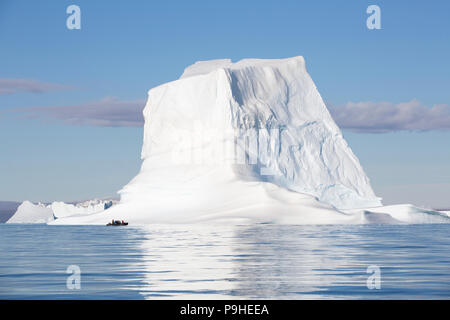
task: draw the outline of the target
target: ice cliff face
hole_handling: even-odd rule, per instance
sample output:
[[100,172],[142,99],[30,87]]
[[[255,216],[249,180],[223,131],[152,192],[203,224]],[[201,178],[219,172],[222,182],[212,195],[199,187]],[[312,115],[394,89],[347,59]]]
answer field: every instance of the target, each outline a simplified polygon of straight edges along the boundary
[[[278,60],[245,59],[233,64],[230,60],[198,62],[186,69],[180,79],[151,89],[145,111],[144,145],[142,151],[143,164],[140,174],[120,192],[123,202],[146,201],[150,207],[156,208],[151,203],[159,202],[162,197],[172,198],[171,194],[189,195],[191,204],[201,203],[202,189],[215,188],[226,194],[224,187],[232,188],[240,183],[270,183],[285,189],[310,195],[339,209],[380,206],[380,202],[372,190],[369,181],[356,157],[347,144],[324,104],[321,97],[307,71],[302,56]],[[208,189],[204,197],[212,192]]]

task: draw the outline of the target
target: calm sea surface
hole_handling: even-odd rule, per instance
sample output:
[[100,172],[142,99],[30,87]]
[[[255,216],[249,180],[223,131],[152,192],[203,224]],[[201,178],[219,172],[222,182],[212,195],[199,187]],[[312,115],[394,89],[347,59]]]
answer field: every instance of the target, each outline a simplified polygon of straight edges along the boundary
[[[121,227],[78,226],[14,225],[0,224],[0,299],[6,299],[190,299],[243,299],[247,298],[268,299],[450,299],[450,225],[380,225],[350,226],[290,226],[268,225],[238,226],[233,225]],[[381,289],[368,289],[367,278],[372,276],[370,284],[376,284],[377,273],[366,273],[369,266],[379,267]],[[79,270],[80,289],[76,289],[77,274],[67,273],[68,266],[76,266],[68,270]]]

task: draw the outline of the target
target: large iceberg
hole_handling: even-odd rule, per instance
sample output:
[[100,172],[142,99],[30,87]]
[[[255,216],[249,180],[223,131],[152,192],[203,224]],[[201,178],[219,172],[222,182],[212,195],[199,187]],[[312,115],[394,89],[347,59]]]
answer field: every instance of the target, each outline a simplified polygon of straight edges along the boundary
[[162,223],[180,223],[224,219],[229,220],[302,224],[357,223],[402,223],[392,215],[392,208],[384,212],[380,199],[374,195],[367,176],[330,115],[315,85],[307,72],[303,56],[277,60],[245,59],[233,64],[229,59],[198,62],[187,68],[179,79],[150,89],[144,113],[145,121],[142,155],[143,162],[139,174],[119,192],[121,196],[120,203],[107,211],[89,215],[56,219],[53,224],[104,224],[114,219],[124,219],[133,224]]
[[[342,134],[330,115],[305,67],[302,56],[289,59],[275,60],[246,59],[234,64],[229,60],[220,60],[197,63],[186,69],[180,79],[150,90],[144,114],[146,120],[142,156],[144,162],[140,174],[121,191],[123,201],[140,201],[153,194],[155,188],[172,190],[175,183],[183,182],[182,189],[190,189],[192,185],[184,183],[204,177],[204,165],[208,166],[209,175],[214,171],[218,176],[208,180],[216,187],[218,182],[224,182],[229,187],[234,187],[230,180],[272,183],[282,188],[311,195],[337,208],[354,208],[380,205],[359,162],[343,138]],[[162,176],[160,180],[154,178]]]

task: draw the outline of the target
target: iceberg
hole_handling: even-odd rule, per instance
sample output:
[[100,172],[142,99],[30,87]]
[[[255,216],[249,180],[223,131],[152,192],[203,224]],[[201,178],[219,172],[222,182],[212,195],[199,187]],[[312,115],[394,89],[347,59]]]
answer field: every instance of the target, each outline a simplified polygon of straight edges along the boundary
[[48,205],[40,203],[34,204],[29,201],[25,201],[19,206],[14,214],[6,223],[13,224],[43,224],[48,223],[57,219],[75,216],[84,216],[104,211],[118,202],[115,200],[103,200],[96,199],[73,204],[69,204],[62,202],[54,202]]
[[32,224],[45,224],[50,222],[54,220],[53,212],[50,206],[40,203],[34,204],[29,201],[24,201],[17,209],[15,213],[6,223],[9,224],[17,224],[21,223]]
[[396,205],[381,206],[372,208],[357,209],[345,210],[346,213],[354,215],[355,217],[359,217],[359,223],[362,224],[374,223],[379,224],[425,224],[429,223],[433,224],[444,223],[450,223],[450,217],[444,212],[419,207],[409,204],[400,204]]
[[[165,223],[187,223],[205,221],[248,221],[260,223],[317,224],[350,223],[398,223],[419,221],[423,210],[410,206],[399,208],[385,208],[373,191],[367,176],[326,107],[307,70],[302,56],[285,59],[245,59],[235,63],[228,59],[197,62],[186,69],[179,79],[151,89],[143,112],[145,120],[141,171],[119,193],[121,198],[119,203],[106,211],[82,216],[70,216],[55,220],[51,224],[105,224],[113,219],[122,219],[134,224]],[[438,222],[442,215],[438,213]]]
[[449,223],[448,215],[444,213],[437,211],[429,209],[416,207],[410,204],[400,204],[368,209],[370,212],[377,213],[382,213],[389,214],[393,218],[400,221],[411,224],[436,223]]
[[60,218],[77,215],[87,215],[103,211],[109,208],[114,204],[118,202],[114,200],[105,200],[93,199],[95,200],[90,200],[74,204],[69,204],[62,202],[54,202],[51,204],[51,208],[54,214],[55,218]]

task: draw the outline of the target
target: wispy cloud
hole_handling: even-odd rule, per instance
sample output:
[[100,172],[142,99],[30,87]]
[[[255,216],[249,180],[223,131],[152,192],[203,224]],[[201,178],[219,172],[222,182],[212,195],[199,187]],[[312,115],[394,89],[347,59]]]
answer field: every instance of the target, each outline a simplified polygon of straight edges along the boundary
[[144,122],[142,112],[145,104],[145,100],[139,100],[123,101],[116,98],[107,97],[100,100],[76,105],[49,107],[31,107],[12,110],[14,112],[18,112],[24,114],[26,118],[51,118],[62,121],[67,124],[76,125],[106,126],[111,127],[135,127],[142,126]]
[[329,110],[337,124],[342,128],[351,130],[356,132],[379,133],[384,133],[396,131],[419,131],[442,130],[450,130],[450,105],[442,104],[429,107],[424,105],[417,100],[414,99],[408,102],[394,104],[390,102],[350,102],[341,106],[329,106]]
[[62,90],[66,90],[72,88],[72,87],[54,83],[48,83],[30,79],[22,79],[4,78],[0,78],[0,95],[10,94],[17,93],[25,92],[32,93],[40,93],[52,91]]
[[[329,106],[330,112],[340,128],[362,133],[384,133],[398,131],[415,131],[450,130],[450,105],[443,104],[430,107],[424,105],[414,98],[408,102],[396,104],[389,102],[350,102],[341,106]],[[116,98],[107,97],[103,99],[82,104],[50,107],[31,107],[11,110],[22,114],[28,118],[35,118],[46,119],[50,118],[74,125],[84,125],[117,127],[121,126],[130,127],[137,127],[142,126],[144,122],[142,112],[145,105],[145,100],[120,100]]]

